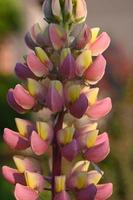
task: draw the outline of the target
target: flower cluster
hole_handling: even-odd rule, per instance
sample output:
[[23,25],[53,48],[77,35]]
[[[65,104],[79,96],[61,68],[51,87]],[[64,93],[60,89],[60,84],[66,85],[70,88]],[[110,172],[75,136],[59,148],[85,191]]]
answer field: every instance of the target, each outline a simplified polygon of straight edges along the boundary
[[[106,65],[106,61],[102,54],[108,47],[110,43],[110,37],[104,32],[99,35],[100,28],[90,28],[84,23],[87,15],[87,9],[85,0],[45,0],[43,6],[43,10],[45,17],[45,26],[42,27],[39,23],[32,26],[31,30],[26,34],[25,39],[27,46],[33,51],[24,57],[24,63],[16,63],[15,71],[17,75],[23,82],[23,84],[17,84],[14,89],[12,87],[8,92],[7,98],[10,106],[19,113],[25,113],[29,111],[37,112],[41,110],[45,109],[45,114],[50,113],[48,120],[39,120],[35,122],[17,118],[15,120],[18,131],[14,131],[7,128],[4,129],[4,140],[12,149],[19,150],[24,150],[30,148],[36,156],[44,155],[52,147],[52,158],[51,177],[44,176],[39,161],[31,157],[15,156],[13,158],[17,169],[4,166],[2,170],[4,176],[10,183],[15,185],[15,196],[17,200],[38,200],[41,192],[47,189],[51,190],[52,194],[52,200],[69,200],[72,192],[77,200],[106,200],[112,195],[112,183],[102,184],[98,184],[104,173],[95,164],[105,159],[110,150],[108,135],[106,132],[99,134],[98,125],[97,121],[105,116],[110,112],[112,106],[110,97],[99,100],[98,97],[99,88],[93,86],[104,76]],[[72,168],[67,175],[63,174],[62,166],[63,158],[71,162],[76,162]],[[96,167],[93,171],[88,169],[90,164]],[[46,182],[50,183],[50,188],[45,187]],[[82,160],[77,162],[75,160],[81,158],[82,155]]]

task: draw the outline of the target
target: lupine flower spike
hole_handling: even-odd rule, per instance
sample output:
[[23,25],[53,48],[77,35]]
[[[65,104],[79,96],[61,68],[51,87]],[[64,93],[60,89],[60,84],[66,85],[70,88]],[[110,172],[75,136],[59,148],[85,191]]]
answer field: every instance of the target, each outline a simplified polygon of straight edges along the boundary
[[[104,174],[96,164],[104,160],[110,151],[109,138],[106,132],[100,133],[98,126],[98,120],[106,116],[110,111],[112,107],[111,100],[109,97],[102,99],[98,99],[99,88],[93,86],[102,79],[105,72],[106,66],[106,60],[102,54],[108,47],[110,43],[110,38],[108,34],[104,32],[99,34],[100,30],[98,27],[94,28],[88,27],[85,23],[87,15],[87,6],[85,0],[45,0],[42,8],[46,25],[42,27],[38,22],[32,27],[25,36],[25,41],[31,52],[24,57],[24,62],[16,64],[15,69],[16,74],[24,83],[18,84],[13,88],[8,91],[7,98],[9,105],[17,112],[22,114],[30,111],[37,112],[45,109],[45,115],[50,112],[50,117],[46,120],[46,118],[32,121],[17,118],[15,119],[17,130],[12,130],[5,127],[3,137],[10,148],[19,151],[27,149],[33,152],[33,157],[25,157],[21,155],[15,155],[13,159],[17,168],[12,168],[7,166],[3,166],[2,171],[5,178],[8,182],[14,185],[14,195],[17,200],[39,200],[41,193],[47,190],[51,191],[52,196],[52,200],[70,200],[72,195],[74,199],[81,200],[107,200],[112,194],[112,183],[99,183]],[[52,160],[50,167],[49,174],[44,174],[41,165],[40,156],[46,155],[48,151],[49,160]],[[65,174],[63,168],[63,163],[66,159],[72,168]],[[91,164],[94,169],[89,170]],[[35,154],[38,159],[33,158]],[[46,187],[49,183],[49,188]]]

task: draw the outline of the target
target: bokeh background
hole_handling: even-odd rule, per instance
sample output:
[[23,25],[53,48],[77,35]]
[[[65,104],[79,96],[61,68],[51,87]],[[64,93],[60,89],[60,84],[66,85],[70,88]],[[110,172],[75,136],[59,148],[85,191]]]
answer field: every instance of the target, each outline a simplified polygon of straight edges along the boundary
[[[111,96],[113,101],[113,110],[109,117],[100,123],[101,131],[108,130],[111,144],[111,154],[100,166],[105,172],[105,180],[114,182],[114,193],[111,199],[114,200],[133,200],[133,55],[133,0],[110,0],[112,1],[104,0],[87,0],[88,8],[88,24],[90,27],[94,27],[98,26],[109,33],[112,39],[111,47],[106,51],[105,56],[107,60],[107,68],[105,77],[99,84],[102,96]],[[6,94],[8,89],[16,84],[19,80],[14,76],[13,71],[16,61],[21,60],[23,55],[27,53],[28,49],[27,49],[23,39],[26,31],[36,22],[42,20],[41,6],[42,0],[0,0],[0,167],[4,164],[13,165],[12,160],[12,156],[14,152],[9,150],[7,146],[3,142],[2,137],[3,129],[4,127],[15,128],[14,117],[20,117],[16,113],[12,111],[6,102]],[[12,186],[5,182],[0,173],[0,199],[10,200],[14,199],[12,190]],[[22,116],[30,118],[32,116]]]

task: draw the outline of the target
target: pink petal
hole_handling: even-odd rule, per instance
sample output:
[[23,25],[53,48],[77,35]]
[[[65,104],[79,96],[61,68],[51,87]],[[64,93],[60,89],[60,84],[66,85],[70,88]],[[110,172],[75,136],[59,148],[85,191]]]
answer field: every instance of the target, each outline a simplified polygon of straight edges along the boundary
[[76,140],[73,140],[72,142],[66,145],[62,148],[62,156],[66,158],[67,160],[72,161],[78,153],[78,148]]
[[86,113],[88,116],[89,117],[93,119],[93,120],[97,120],[103,117],[104,117],[111,111],[112,107],[112,103],[110,98],[108,97],[106,98],[105,98],[96,102],[97,103],[89,107],[88,108],[86,112]]
[[34,190],[29,188],[29,187],[21,185],[22,184],[16,184],[15,190],[14,193],[16,199],[19,200],[38,200],[39,196],[39,193],[38,192]]
[[18,77],[23,80],[26,80],[28,78],[32,78],[36,79],[36,77],[32,72],[26,65],[19,63],[17,63],[15,67],[15,72]]
[[38,77],[46,76],[48,73],[48,69],[39,59],[34,53],[30,53],[27,57],[27,62],[28,66],[33,73]]
[[85,188],[78,191],[77,190],[76,196],[76,200],[95,200],[95,196],[96,196],[97,189],[95,185],[92,184],[90,185]]
[[54,200],[70,200],[70,198],[67,192],[66,191],[62,191],[62,192],[56,194],[54,198]]
[[94,61],[90,67],[86,70],[84,76],[86,77],[84,78],[88,80],[90,84],[94,84],[96,83],[101,79],[102,79],[103,76],[105,72],[106,62],[105,58],[101,55],[99,55]]
[[18,105],[14,98],[13,93],[13,89],[9,89],[9,90],[7,94],[7,99],[8,103],[12,109],[16,111],[17,112],[22,114],[26,112],[26,110],[22,108],[22,107]]
[[105,184],[97,185],[97,191],[95,200],[105,200],[109,198],[112,194],[113,190],[113,187],[112,183],[109,183]]
[[33,130],[31,137],[31,145],[33,152],[37,155],[42,155],[47,151],[48,147],[48,142],[41,139],[39,135],[34,131]]
[[20,84],[17,84],[13,91],[13,95],[15,99],[15,100],[19,106],[20,106],[24,109],[28,109],[26,110],[33,108],[35,104],[35,99],[30,95],[28,91],[23,88]]
[[95,146],[86,150],[85,154],[85,158],[90,161],[95,163],[99,163],[100,162],[106,158],[110,151],[109,141],[108,134],[106,133],[102,133],[104,134],[99,135],[97,138]]
[[70,107],[70,112],[73,116],[77,118],[81,118],[85,113],[87,109],[88,105],[88,101],[87,97],[83,94],[81,94],[77,101],[73,103]]
[[23,175],[24,174],[19,173],[16,169],[11,168],[7,166],[3,166],[2,169],[2,173],[5,179],[10,183],[15,185],[17,183],[21,183],[19,184],[25,185],[26,183],[25,184],[25,179]]
[[66,41],[66,37],[67,38],[65,30],[60,26],[56,24],[50,24],[49,29],[50,39],[55,50],[57,50],[61,49],[64,45]]
[[109,46],[110,44],[110,40],[111,42],[109,35],[105,32],[103,32],[96,40],[94,43],[92,43],[89,49],[92,51],[92,55],[94,56],[98,56],[98,55],[103,53]]
[[46,104],[49,109],[54,112],[58,112],[62,110],[63,104],[63,99],[57,91],[52,85],[51,88],[49,88],[46,98]]
[[30,145],[30,143],[28,139],[23,137],[19,135],[20,134],[9,129],[5,128],[4,131],[3,137],[4,141],[8,144],[10,148],[18,150],[23,150],[29,147]]
[[68,54],[64,61],[63,62],[60,67],[60,72],[63,77],[67,79],[71,79],[75,77],[76,64],[73,56],[71,55],[73,54]]

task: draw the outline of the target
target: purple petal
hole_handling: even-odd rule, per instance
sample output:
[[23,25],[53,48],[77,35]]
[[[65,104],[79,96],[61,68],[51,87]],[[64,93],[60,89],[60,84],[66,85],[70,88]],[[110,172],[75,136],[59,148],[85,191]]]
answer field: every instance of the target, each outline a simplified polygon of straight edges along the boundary
[[79,149],[78,151],[78,148],[76,140],[73,140],[72,142],[66,145],[62,148],[62,156],[66,158],[67,160],[72,161],[78,153]]
[[29,110],[27,109],[31,109],[33,108],[35,104],[35,100],[34,97],[31,96],[28,91],[23,88],[20,84],[17,84],[13,91],[13,95],[15,99],[15,100],[19,106],[20,106],[24,109]]
[[14,193],[16,199],[19,200],[38,200],[39,196],[39,193],[38,192],[34,190],[29,188],[29,187],[21,185],[22,184],[16,184],[15,190]]
[[95,200],[105,200],[109,198],[112,194],[113,190],[113,187],[112,183],[109,183],[105,184],[97,185],[97,191]]
[[34,131],[33,130],[31,137],[31,145],[33,152],[37,155],[42,155],[47,151],[48,147],[48,142],[41,139],[39,135]]
[[85,154],[85,158],[90,161],[96,163],[98,163],[105,159],[107,155],[108,155],[110,151],[109,141],[108,134],[106,133],[102,133],[104,134],[99,135],[97,138],[95,146],[86,150]]
[[5,128],[4,131],[3,137],[4,141],[8,144],[11,149],[22,150],[23,150],[29,147],[30,145],[30,143],[28,139],[23,137],[19,135],[20,134],[9,129]]
[[73,54],[68,54],[64,61],[63,62],[60,67],[60,72],[63,77],[67,79],[71,79],[75,77],[76,64],[73,56],[71,55]]
[[30,33],[31,32],[27,32],[25,36],[25,42],[29,48],[34,50],[34,49],[37,45],[33,39]]
[[83,94],[81,94],[77,101],[73,103],[70,107],[70,112],[73,116],[77,118],[81,118],[85,113],[87,109],[88,105],[88,101],[87,97]]
[[66,191],[62,191],[62,192],[56,194],[54,198],[54,200],[70,200],[70,198],[67,192]]
[[18,77],[23,80],[26,80],[28,78],[32,78],[36,79],[36,77],[28,67],[28,66],[25,65],[20,63],[17,63],[15,67],[15,72]]
[[92,184],[90,185],[85,188],[78,191],[77,191],[76,195],[76,199],[79,200],[95,200],[95,196],[96,196],[97,189],[95,185]]
[[63,104],[63,99],[54,87],[52,86],[53,87],[49,88],[46,98],[46,104],[49,109],[54,112],[58,112],[62,110]]
[[12,109],[16,111],[17,112],[22,114],[26,112],[26,110],[24,109],[16,103],[16,102],[13,95],[13,89],[9,89],[8,93],[7,94],[7,99],[8,103]]
[[3,166],[2,169],[2,173],[5,179],[10,183],[16,185],[14,184],[19,183],[23,185],[26,185],[24,176],[20,172],[15,169],[11,168],[7,166]]

